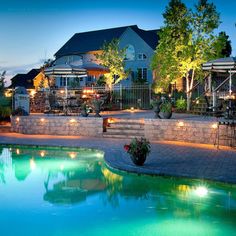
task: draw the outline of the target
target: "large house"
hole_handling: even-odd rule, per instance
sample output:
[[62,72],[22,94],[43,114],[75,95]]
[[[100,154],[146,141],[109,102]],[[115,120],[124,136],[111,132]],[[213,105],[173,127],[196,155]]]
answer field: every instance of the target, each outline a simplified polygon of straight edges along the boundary
[[[150,68],[150,62],[156,48],[158,41],[158,36],[157,34],[158,30],[145,30],[139,29],[137,25],[136,25],[122,27],[79,33],[77,33],[62,46],[55,54],[55,65],[68,64],[81,67],[87,70],[87,76],[80,78],[80,86],[84,86],[92,84],[102,75],[107,72],[107,69],[101,66],[95,55],[102,51],[101,49],[105,42],[110,42],[114,39],[118,39],[120,48],[126,48],[125,69],[129,69],[131,71],[130,75],[126,80],[122,81],[123,86],[132,84],[133,79],[137,78],[137,76],[147,80],[148,83],[152,83],[153,78],[153,74]],[[66,77],[57,77],[55,82],[57,87],[61,87],[65,86]]]

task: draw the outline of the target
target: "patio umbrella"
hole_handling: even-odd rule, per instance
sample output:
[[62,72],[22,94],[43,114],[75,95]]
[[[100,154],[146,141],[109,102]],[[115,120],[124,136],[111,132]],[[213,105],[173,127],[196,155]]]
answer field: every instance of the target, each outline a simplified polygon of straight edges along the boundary
[[66,87],[65,85],[66,93],[66,99],[67,97],[67,92],[68,82],[68,78],[73,77],[71,78],[75,78],[86,77],[87,75],[87,70],[83,68],[80,66],[76,66],[68,64],[61,64],[57,65],[47,68],[44,72],[46,76],[55,76],[65,77],[66,79]]

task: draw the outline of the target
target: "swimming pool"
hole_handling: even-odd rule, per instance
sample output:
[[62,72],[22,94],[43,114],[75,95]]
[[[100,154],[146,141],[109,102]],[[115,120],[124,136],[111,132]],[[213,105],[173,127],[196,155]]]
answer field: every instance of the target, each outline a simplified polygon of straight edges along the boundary
[[142,176],[120,173],[115,173],[107,169],[103,161],[103,152],[90,149],[19,146],[0,146],[0,235],[26,235],[51,235],[55,236],[102,235],[159,235],[192,235],[235,235],[236,229],[236,186],[182,179]]

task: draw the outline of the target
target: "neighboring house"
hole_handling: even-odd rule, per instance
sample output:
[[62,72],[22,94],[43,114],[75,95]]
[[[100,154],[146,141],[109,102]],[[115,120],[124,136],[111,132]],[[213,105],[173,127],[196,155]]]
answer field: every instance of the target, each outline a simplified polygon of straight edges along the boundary
[[39,75],[40,71],[40,69],[32,69],[26,74],[18,74],[14,76],[11,80],[11,85],[7,88],[12,89],[13,89],[17,87],[23,87],[29,90],[34,89],[35,89],[34,82],[34,78]]
[[[128,85],[132,84],[132,80],[139,77],[147,79],[148,83],[152,83],[153,79],[153,74],[150,68],[150,63],[158,42],[157,30],[144,30],[140,29],[135,25],[101,30],[74,34],[71,39],[55,53],[56,61],[55,59],[55,64],[65,64],[78,65],[87,70],[88,76],[80,79],[80,86],[84,86],[92,84],[102,75],[107,72],[107,69],[101,66],[95,55],[101,53],[101,49],[105,42],[110,42],[114,39],[119,39],[120,43],[120,48],[126,48],[125,69],[129,69],[131,72],[129,78],[121,82],[124,85]],[[65,86],[65,78],[56,78],[56,86],[61,87]]]

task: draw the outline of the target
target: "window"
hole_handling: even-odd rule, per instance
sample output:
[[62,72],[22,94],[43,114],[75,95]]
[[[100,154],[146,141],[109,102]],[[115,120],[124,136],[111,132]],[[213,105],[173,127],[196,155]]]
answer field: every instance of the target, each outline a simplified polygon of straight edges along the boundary
[[124,61],[125,60],[134,60],[135,58],[135,50],[133,45],[128,45],[126,49],[126,53]]
[[141,79],[147,79],[147,68],[138,68],[138,78]]
[[61,77],[60,80],[60,87],[65,87],[66,85],[66,78]]
[[138,60],[145,60],[147,58],[146,54],[142,53],[139,53],[138,56]]

